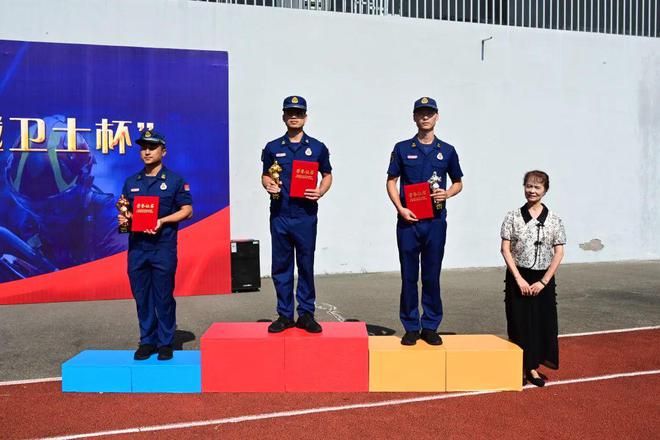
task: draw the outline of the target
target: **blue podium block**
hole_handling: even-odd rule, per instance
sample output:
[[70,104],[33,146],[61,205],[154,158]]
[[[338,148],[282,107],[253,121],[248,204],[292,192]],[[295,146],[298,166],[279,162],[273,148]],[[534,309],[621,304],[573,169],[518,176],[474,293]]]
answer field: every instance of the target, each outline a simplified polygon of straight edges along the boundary
[[142,361],[134,361],[132,350],[86,350],[62,364],[62,392],[113,392],[136,393],[201,393],[201,363],[199,351],[175,351],[173,359],[166,361],[157,361],[157,355],[153,355],[150,359]]

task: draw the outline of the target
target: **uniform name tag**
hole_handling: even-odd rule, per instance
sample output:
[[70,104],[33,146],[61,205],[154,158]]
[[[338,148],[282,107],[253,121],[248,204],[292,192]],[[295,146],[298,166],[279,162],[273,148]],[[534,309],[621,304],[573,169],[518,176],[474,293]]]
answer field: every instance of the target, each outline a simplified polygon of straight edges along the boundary
[[419,157],[416,155],[409,155],[408,154],[407,159],[416,159]]
[[278,153],[277,152],[276,157],[285,157],[286,155],[286,153]]
[[131,188],[130,191],[133,192],[138,192],[141,190],[138,188]]

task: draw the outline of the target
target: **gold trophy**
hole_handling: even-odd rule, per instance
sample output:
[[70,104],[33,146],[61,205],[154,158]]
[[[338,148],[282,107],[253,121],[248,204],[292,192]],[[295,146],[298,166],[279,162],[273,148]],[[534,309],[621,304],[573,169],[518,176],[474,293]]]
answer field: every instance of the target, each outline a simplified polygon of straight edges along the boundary
[[[441,188],[440,187],[441,177],[437,175],[436,171],[434,171],[431,177],[428,181],[429,185],[430,185],[431,195],[432,196],[434,191]],[[440,201],[435,201],[434,199],[434,204],[435,210],[440,211],[444,208],[444,203]]]
[[[126,217],[129,210],[130,201],[122,194],[116,204],[116,207],[122,215]],[[129,233],[129,223],[127,220],[125,223],[119,224],[118,233]]]
[[[277,161],[273,161],[275,162],[269,167],[268,172],[269,175],[280,188],[282,184],[280,178],[280,173],[282,170],[282,168]],[[279,200],[280,196],[279,192],[271,195],[272,200]]]

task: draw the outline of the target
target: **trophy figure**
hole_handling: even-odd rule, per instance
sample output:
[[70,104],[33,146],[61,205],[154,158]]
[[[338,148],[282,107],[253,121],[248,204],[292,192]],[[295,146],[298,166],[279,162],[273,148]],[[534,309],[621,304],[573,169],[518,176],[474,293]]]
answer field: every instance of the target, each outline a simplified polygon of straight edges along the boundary
[[[273,179],[276,184],[281,187],[282,183],[280,179],[280,173],[282,170],[282,168],[277,161],[273,161],[275,162],[269,167],[268,172],[269,176]],[[271,195],[272,200],[279,200],[280,196],[279,192]]]
[[[441,177],[437,175],[436,171],[435,170],[430,178],[429,178],[428,182],[430,186],[431,196],[432,196],[434,191],[441,188],[440,187]],[[440,201],[435,201],[434,199],[434,204],[435,210],[440,211],[444,208],[444,203]]]
[[[116,207],[123,216],[126,217],[129,209],[130,202],[124,197],[123,193],[116,204]],[[119,224],[118,233],[129,233],[129,222],[127,221],[124,223]]]

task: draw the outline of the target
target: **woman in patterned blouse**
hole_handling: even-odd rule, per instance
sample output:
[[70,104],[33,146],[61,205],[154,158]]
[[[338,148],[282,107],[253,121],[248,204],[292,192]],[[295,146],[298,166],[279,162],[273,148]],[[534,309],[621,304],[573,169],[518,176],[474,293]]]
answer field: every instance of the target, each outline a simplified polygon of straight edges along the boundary
[[527,201],[521,208],[507,213],[501,228],[501,251],[507,266],[505,298],[508,338],[523,349],[524,379],[538,386],[543,386],[547,378],[537,371],[539,364],[557,370],[559,365],[557,312],[554,276],[563,257],[566,237],[561,219],[542,204],[542,200],[549,188],[549,176],[543,171],[534,170],[524,174],[524,194]]

